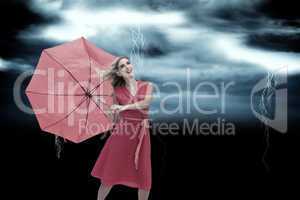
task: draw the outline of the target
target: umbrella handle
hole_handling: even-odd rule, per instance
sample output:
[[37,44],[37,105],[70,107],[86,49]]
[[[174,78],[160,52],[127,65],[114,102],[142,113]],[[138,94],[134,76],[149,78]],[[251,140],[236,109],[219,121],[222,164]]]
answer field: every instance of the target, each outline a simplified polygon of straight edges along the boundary
[[[117,111],[113,111],[113,124],[116,124],[119,120],[119,113]],[[118,104],[117,100],[116,95],[115,93],[111,94],[113,95],[113,104]]]
[[119,113],[117,112],[119,111],[113,111],[113,124],[115,124],[119,121],[120,117]]

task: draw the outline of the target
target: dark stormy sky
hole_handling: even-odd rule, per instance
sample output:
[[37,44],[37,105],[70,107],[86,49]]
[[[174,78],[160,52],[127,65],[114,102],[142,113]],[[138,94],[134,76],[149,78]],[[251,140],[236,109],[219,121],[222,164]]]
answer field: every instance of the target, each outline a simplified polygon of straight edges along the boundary
[[[288,75],[297,78],[300,71],[300,18],[295,1],[289,0],[284,1],[276,0],[184,0],[88,0],[7,0],[0,3],[1,33],[0,68],[1,74],[7,74],[12,71],[19,73],[34,69],[42,49],[46,48],[84,36],[98,46],[116,55],[131,55],[135,64],[137,78],[147,79],[155,83],[160,91],[152,106],[153,111],[157,111],[161,100],[169,94],[179,94],[177,88],[163,84],[169,81],[178,82],[184,89],[179,93],[184,97],[198,83],[202,81],[209,81],[219,87],[222,82],[227,83],[233,80],[234,84],[226,95],[226,112],[228,118],[247,119],[254,117],[250,111],[249,98],[253,86],[268,73],[283,67],[288,67]],[[182,113],[165,114],[160,110],[152,113],[155,118],[164,118],[188,116],[193,117],[201,117],[195,110],[192,114]],[[197,104],[204,107],[220,107],[220,100],[202,98]],[[297,97],[296,93],[298,82],[291,82],[292,88],[289,88],[289,94],[292,100]],[[171,109],[179,103],[178,99],[174,98],[167,101],[165,107]],[[191,89],[186,88],[187,70],[190,69]],[[210,90],[201,89],[200,94],[209,94]],[[132,53],[138,51],[142,57],[134,57]],[[183,105],[187,104],[187,99],[183,98]]]
[[[20,199],[13,197],[20,195],[22,199],[45,199],[45,194],[52,199],[96,199],[97,183],[89,175],[95,160],[104,144],[100,136],[75,146],[69,142],[56,146],[53,134],[42,134],[35,116],[24,113],[18,108],[19,104],[14,101],[13,89],[18,77],[25,72],[30,72],[35,68],[42,50],[83,36],[98,46],[113,54],[131,56],[135,67],[136,78],[153,82],[156,87],[155,97],[150,110],[151,118],[160,123],[166,121],[176,122],[186,118],[197,119],[201,122],[215,121],[219,117],[235,124],[237,137],[192,136],[185,138],[182,130],[175,138],[170,130],[158,132],[163,136],[173,137],[156,137],[156,132],[151,132],[151,157],[153,169],[153,187],[151,199],[190,199],[207,194],[231,194],[247,190],[252,193],[265,191],[270,195],[289,187],[288,195],[297,186],[293,182],[299,182],[299,160],[300,82],[300,16],[299,7],[296,0],[0,0],[0,95],[1,147],[6,144],[1,159],[5,174],[8,178],[5,185],[14,189],[9,194],[10,199]],[[254,115],[250,106],[251,92],[255,85],[269,73],[288,68],[288,84],[280,87],[288,89],[288,134],[283,134],[273,129],[266,129]],[[216,86],[215,90],[220,90],[223,84],[231,84],[225,96],[225,113],[221,113],[222,99],[213,97],[214,92],[211,87],[204,87],[195,94],[201,95],[195,104],[203,109],[218,109],[216,114],[206,115],[199,113],[191,103],[189,114],[187,106],[194,97],[187,97],[199,83],[208,83]],[[127,199],[127,190],[116,190],[109,199]],[[275,95],[269,95],[264,100],[271,100],[267,107],[273,116]],[[30,105],[24,91],[29,81],[30,77],[22,84],[21,95],[26,105]],[[262,93],[256,93],[254,103],[257,113]],[[63,146],[62,159],[57,159],[54,153],[59,151]],[[179,107],[174,113],[168,113],[162,109],[170,110]],[[187,83],[188,71],[190,76],[190,89]],[[137,193],[132,193],[131,199],[137,198]],[[180,91],[173,85],[177,83],[181,87]]]

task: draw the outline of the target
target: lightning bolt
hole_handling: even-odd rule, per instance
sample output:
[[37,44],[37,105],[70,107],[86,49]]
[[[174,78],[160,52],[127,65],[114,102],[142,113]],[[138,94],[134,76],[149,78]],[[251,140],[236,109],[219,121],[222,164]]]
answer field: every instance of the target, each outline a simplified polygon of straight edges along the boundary
[[[267,77],[267,81],[266,86],[263,90],[261,96],[261,98],[259,104],[259,109],[263,115],[267,115],[270,113],[272,96],[274,96],[276,91],[275,85],[276,87],[276,81],[274,78],[274,74],[270,72],[268,72]],[[266,159],[270,145],[270,128],[266,125],[264,124],[268,124],[268,119],[267,117],[262,125],[264,126],[264,137],[266,146],[265,147],[262,157],[262,162],[267,172],[268,171],[269,173],[270,169],[269,164],[268,164]]]
[[[130,59],[133,64],[134,62],[134,66],[136,70],[140,75],[142,71],[141,69],[145,67],[144,64],[144,52],[145,48],[146,40],[141,30],[140,26],[136,26],[138,27],[130,30],[131,40],[132,44],[130,52]],[[157,139],[162,147],[162,153],[161,158],[162,164],[160,167],[160,177],[162,177],[164,173],[166,166],[166,162],[167,149],[166,144],[159,135],[160,134],[153,134],[156,135],[155,139]]]
[[145,48],[145,38],[141,30],[140,26],[139,26],[135,29],[130,29],[132,46],[130,52],[130,59],[131,61],[134,65],[136,70],[139,72],[142,71],[139,69],[143,68],[144,64],[144,56],[143,51]]
[[55,146],[56,152],[56,156],[59,160],[61,158],[61,154],[63,150],[63,146],[64,142],[62,138],[58,136],[55,136]]

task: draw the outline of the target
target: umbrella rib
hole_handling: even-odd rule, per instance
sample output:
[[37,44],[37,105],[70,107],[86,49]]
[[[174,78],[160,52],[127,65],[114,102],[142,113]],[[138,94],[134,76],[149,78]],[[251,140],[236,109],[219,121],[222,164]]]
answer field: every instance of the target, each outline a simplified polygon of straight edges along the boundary
[[86,94],[62,94],[48,93],[37,92],[31,91],[26,91],[26,93],[29,93],[41,95],[46,95],[61,96],[83,96]]
[[89,83],[88,90],[90,90],[91,84],[91,59],[89,55],[88,54],[89,58],[90,65],[89,70]]
[[94,100],[95,99],[91,98],[94,103],[96,104],[97,108],[101,110],[106,116],[109,120],[110,118],[99,106]]
[[112,96],[112,94],[93,94],[93,96]]
[[64,68],[74,80],[76,82],[77,82],[84,92],[86,92],[86,90],[74,76],[66,67],[63,63],[59,62],[55,57],[56,56],[53,56],[50,54],[45,50],[44,51],[48,56],[54,60]]
[[90,63],[89,68],[89,81],[87,82],[89,82],[88,86],[88,90],[90,91],[91,83],[91,70],[92,72],[91,67],[92,67],[91,64],[91,58],[88,51],[85,40],[82,40],[84,48],[85,49],[89,59],[89,65]]
[[44,129],[48,129],[49,127],[53,126],[67,118],[76,110],[80,107],[83,102],[85,102],[85,100],[89,97],[85,97],[81,98],[83,99],[73,110],[61,119],[60,119],[53,123],[48,125],[45,127],[44,128]]
[[94,91],[99,87],[100,87],[101,84],[108,79],[110,78],[107,78],[101,82],[96,86],[94,86],[96,87],[91,90],[91,94],[93,94]]
[[105,103],[105,102],[100,100],[101,102],[102,103],[108,107],[110,108],[109,104]]
[[90,101],[90,97],[88,100],[87,111],[85,124],[85,128],[86,128],[88,120],[89,111]]

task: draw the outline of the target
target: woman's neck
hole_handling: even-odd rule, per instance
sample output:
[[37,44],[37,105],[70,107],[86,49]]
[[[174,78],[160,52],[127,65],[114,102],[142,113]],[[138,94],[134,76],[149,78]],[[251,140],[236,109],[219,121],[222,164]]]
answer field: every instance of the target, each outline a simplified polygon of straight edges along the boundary
[[125,86],[128,88],[134,88],[136,85],[136,81],[133,77],[132,79],[129,79],[125,80]]
[[131,95],[135,96],[135,95],[137,91],[137,81],[135,79],[131,79],[127,81],[125,85],[125,86],[127,89],[131,94]]

